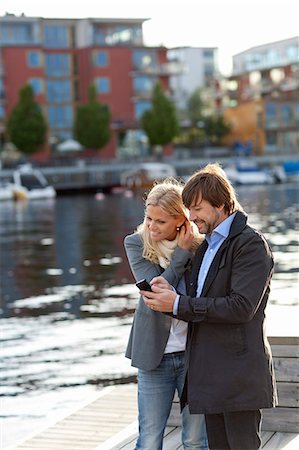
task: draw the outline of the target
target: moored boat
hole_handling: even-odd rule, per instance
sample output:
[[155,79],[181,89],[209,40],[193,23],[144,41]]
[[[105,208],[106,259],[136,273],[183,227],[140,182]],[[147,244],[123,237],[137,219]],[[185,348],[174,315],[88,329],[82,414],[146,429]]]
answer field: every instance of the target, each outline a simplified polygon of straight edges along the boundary
[[53,198],[56,196],[56,192],[53,186],[49,185],[47,180],[40,170],[34,168],[29,164],[25,164],[13,172],[13,184],[16,188],[23,189],[28,199]]
[[152,186],[154,182],[164,179],[168,177],[176,177],[176,172],[175,168],[171,165],[166,163],[152,162],[147,162],[138,165],[134,168],[128,171],[124,172],[121,176],[121,185],[125,187],[130,189],[147,188]]

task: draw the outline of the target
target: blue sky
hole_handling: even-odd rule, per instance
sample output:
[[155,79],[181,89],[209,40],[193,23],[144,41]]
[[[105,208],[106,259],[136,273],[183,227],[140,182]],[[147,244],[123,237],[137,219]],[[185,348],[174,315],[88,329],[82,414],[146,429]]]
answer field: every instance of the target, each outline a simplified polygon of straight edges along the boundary
[[52,0],[45,2],[36,2],[36,0],[0,0],[0,16],[7,12],[19,15],[23,13],[28,16],[49,17],[72,17],[76,18],[89,17],[134,17],[151,19],[144,24],[144,36],[146,45],[158,45],[162,44],[167,47],[182,46],[219,47],[219,60],[220,70],[225,74],[229,74],[231,67],[231,59],[233,55],[255,46],[285,39],[299,35],[299,0],[245,0],[117,0],[87,0],[71,3],[58,0]]

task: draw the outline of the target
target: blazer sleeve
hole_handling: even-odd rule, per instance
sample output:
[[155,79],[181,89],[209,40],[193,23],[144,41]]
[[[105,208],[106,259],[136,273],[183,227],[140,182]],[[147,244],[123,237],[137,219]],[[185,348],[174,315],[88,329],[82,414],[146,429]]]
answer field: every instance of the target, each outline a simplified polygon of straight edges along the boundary
[[124,240],[124,245],[129,264],[136,282],[144,277],[149,282],[155,277],[160,275],[164,277],[172,286],[176,287],[180,279],[191,261],[192,255],[190,251],[177,247],[175,248],[170,265],[167,269],[163,270],[159,265],[151,263],[151,262],[142,257],[143,249],[143,244],[141,236],[136,233],[127,236]]

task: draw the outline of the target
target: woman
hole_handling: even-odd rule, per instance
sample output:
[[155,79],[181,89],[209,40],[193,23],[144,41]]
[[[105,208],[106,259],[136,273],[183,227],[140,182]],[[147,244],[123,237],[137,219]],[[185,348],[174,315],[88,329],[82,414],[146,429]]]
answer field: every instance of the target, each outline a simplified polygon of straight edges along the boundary
[[[133,366],[138,368],[138,389],[139,435],[135,449],[146,450],[161,450],[164,431],[171,408],[175,390],[181,395],[184,382],[184,354],[187,332],[187,324],[162,313],[154,312],[146,305],[141,297],[137,306],[126,354],[131,360]],[[183,205],[181,198],[182,186],[174,179],[170,178],[154,186],[148,194],[145,204],[145,217],[143,223],[139,225],[136,232],[126,237],[124,243],[129,263],[136,281],[144,278],[149,282],[156,276],[161,275],[173,286],[183,293],[185,288],[183,274],[188,269],[194,251],[202,239],[192,227],[188,219],[188,214]],[[182,412],[182,440],[185,449],[208,449],[204,417],[203,415],[190,415],[187,405]]]

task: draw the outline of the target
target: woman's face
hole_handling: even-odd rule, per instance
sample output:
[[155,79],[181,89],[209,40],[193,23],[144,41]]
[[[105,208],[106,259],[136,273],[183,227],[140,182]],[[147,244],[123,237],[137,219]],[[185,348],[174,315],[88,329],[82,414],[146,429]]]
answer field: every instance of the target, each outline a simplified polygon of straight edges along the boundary
[[160,206],[147,205],[145,218],[146,220],[146,225],[149,231],[151,239],[154,241],[168,240],[172,240],[176,238],[177,232],[177,227],[179,227],[184,223],[185,219],[184,217],[174,217],[162,210]]

